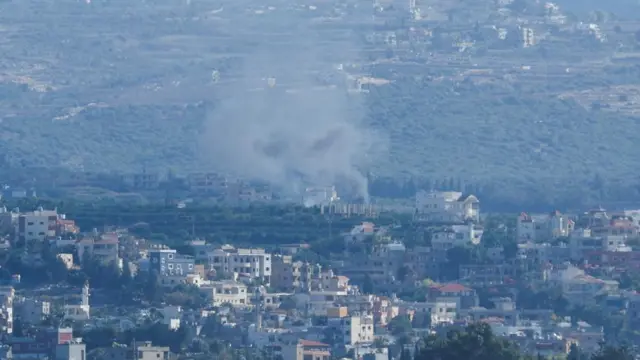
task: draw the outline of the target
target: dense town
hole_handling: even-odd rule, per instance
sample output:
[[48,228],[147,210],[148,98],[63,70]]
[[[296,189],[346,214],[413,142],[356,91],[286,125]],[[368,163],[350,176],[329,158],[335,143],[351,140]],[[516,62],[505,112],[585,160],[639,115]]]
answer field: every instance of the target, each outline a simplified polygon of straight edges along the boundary
[[[257,358],[290,360],[323,359],[397,359],[413,355],[422,339],[479,324],[489,327],[495,336],[514,342],[521,353],[546,358],[564,358],[579,353],[584,359],[599,352],[604,344],[636,344],[640,327],[640,281],[634,273],[640,264],[640,210],[609,212],[600,208],[577,214],[558,213],[506,215],[482,214],[478,197],[453,191],[418,191],[411,217],[411,232],[423,234],[422,243],[409,242],[405,225],[376,226],[374,217],[334,236],[344,245],[325,262],[312,261],[315,248],[304,241],[261,248],[209,243],[195,238],[178,249],[136,235],[126,228],[80,229],[74,220],[54,209],[0,209],[0,233],[4,234],[2,245],[1,329],[2,359],[164,359]],[[316,188],[313,193],[317,213],[337,208],[335,190],[320,194]]]
[[505,0],[487,1],[386,0],[276,1],[257,3],[242,1],[23,1],[0,1],[0,186],[0,359],[55,360],[534,360],[637,360],[640,348],[640,209],[632,210],[640,197],[636,169],[640,32],[637,1],[608,1],[584,11],[570,1]]

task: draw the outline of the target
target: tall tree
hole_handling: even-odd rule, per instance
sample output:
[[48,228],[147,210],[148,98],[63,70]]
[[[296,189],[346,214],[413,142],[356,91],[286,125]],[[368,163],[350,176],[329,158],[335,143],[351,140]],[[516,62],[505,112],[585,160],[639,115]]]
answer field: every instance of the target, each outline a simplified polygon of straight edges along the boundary
[[495,336],[488,324],[474,324],[469,326],[464,330],[457,330],[449,332],[445,338],[441,338],[435,335],[428,337],[423,345],[415,356],[415,360],[519,360],[523,357],[518,350],[517,346],[507,340]]

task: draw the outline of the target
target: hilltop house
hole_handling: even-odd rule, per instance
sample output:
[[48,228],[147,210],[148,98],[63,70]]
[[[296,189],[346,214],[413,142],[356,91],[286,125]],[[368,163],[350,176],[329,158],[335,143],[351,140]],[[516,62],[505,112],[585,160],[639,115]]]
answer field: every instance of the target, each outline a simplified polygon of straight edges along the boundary
[[445,192],[429,192],[421,190],[416,195],[416,205],[415,214],[416,218],[422,221],[435,222],[448,222],[459,223],[467,221],[479,222],[480,218],[480,201],[473,195],[465,195],[460,192],[449,191]]

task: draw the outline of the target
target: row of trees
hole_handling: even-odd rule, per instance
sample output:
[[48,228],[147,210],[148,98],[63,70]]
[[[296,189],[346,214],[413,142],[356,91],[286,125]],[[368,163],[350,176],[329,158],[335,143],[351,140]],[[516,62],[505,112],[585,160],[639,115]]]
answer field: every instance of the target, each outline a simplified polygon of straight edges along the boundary
[[[266,246],[273,244],[306,242],[311,243],[326,240],[330,234],[339,234],[364,221],[364,217],[355,216],[348,218],[334,216],[330,218],[321,214],[319,209],[277,205],[260,205],[235,208],[219,206],[202,206],[192,205],[182,209],[172,205],[154,204],[136,206],[124,204],[99,205],[94,203],[90,204],[67,201],[60,202],[37,200],[25,200],[13,203],[7,203],[8,208],[32,209],[39,205],[48,208],[57,208],[60,213],[64,213],[84,230],[95,228],[101,229],[106,226],[130,227],[133,233],[141,237],[159,241],[171,246],[178,246],[195,237],[205,238],[212,242],[232,242],[236,244],[252,244]],[[389,224],[394,222],[396,214],[375,219],[377,224]]]
[[[495,336],[488,324],[473,324],[464,329],[451,331],[445,337],[433,335],[426,338],[417,345],[413,360],[525,360],[540,359],[540,356],[527,355],[520,351],[517,345],[507,339]],[[604,346],[597,353],[589,355],[582,353],[577,346],[572,345],[571,350],[567,357],[568,360],[634,360],[634,355],[630,348],[625,346],[618,347]],[[409,352],[403,354],[403,359],[411,359]]]

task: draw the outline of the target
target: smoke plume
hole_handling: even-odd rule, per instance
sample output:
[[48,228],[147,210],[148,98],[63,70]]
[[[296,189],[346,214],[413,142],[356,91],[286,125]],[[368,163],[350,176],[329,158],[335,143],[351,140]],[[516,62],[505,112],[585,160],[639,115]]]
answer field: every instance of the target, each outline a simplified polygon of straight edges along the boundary
[[[350,94],[347,90],[347,75],[335,65],[354,61],[348,57],[358,54],[348,40],[324,41],[321,34],[312,30],[291,29],[287,38],[269,36],[266,28],[263,35],[253,34],[256,45],[244,58],[242,69],[235,78],[225,78],[225,74],[220,74],[220,83],[216,85],[217,93],[223,95],[209,115],[204,138],[207,159],[219,170],[245,178],[265,180],[283,189],[298,191],[306,186],[346,185],[355,189],[358,195],[367,199],[367,180],[363,173],[368,168],[372,146],[378,143],[376,134],[363,125],[363,94]],[[328,85],[318,79],[340,79]]]

